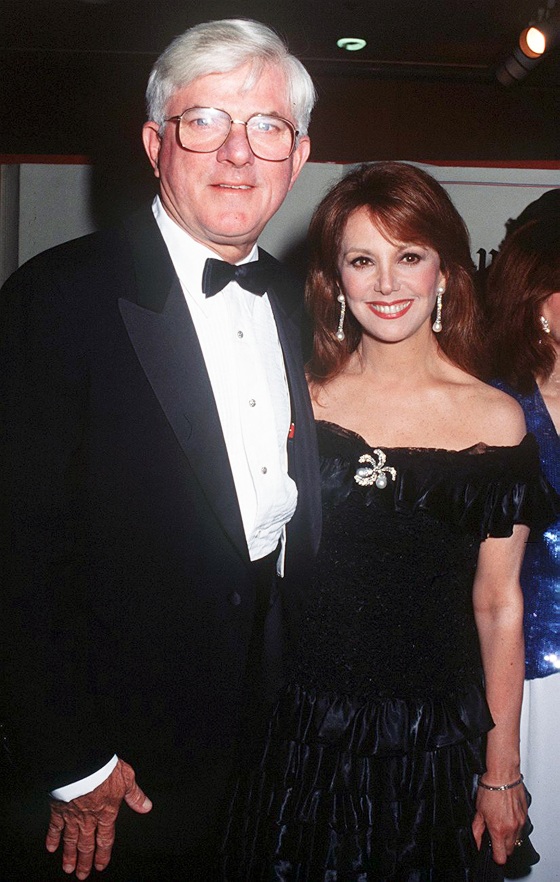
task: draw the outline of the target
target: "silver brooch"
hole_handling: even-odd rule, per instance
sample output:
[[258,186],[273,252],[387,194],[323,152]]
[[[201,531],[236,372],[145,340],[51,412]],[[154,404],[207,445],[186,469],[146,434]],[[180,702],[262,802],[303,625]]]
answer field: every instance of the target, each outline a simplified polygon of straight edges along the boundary
[[[374,484],[380,489],[384,489],[387,485],[387,473],[391,476],[392,480],[396,481],[396,471],[393,467],[385,465],[386,461],[386,454],[380,449],[375,449],[372,456],[368,454],[363,454],[357,462],[366,464],[358,467],[354,476],[354,480],[361,486],[370,486]],[[377,456],[377,461],[373,458]]]

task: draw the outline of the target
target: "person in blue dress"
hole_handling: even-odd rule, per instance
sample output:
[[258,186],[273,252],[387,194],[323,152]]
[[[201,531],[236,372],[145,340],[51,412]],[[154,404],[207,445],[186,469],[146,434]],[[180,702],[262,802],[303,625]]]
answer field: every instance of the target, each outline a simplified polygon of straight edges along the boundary
[[221,855],[225,880],[240,882],[474,882],[492,847],[488,879],[498,878],[505,861],[526,838],[527,797],[520,768],[519,725],[524,669],[520,567],[530,527],[553,520],[557,500],[542,478],[535,439],[527,434],[522,410],[511,397],[478,380],[481,324],[474,293],[468,233],[444,189],[430,175],[405,163],[382,162],[359,167],[337,184],[318,206],[311,224],[307,298],[314,324],[314,351],[307,371],[319,438],[324,524],[313,589],[303,610],[299,642],[289,660],[290,674],[259,744],[244,744]]
[[[497,386],[515,397],[523,409],[528,429],[537,438],[543,471],[556,490],[560,491],[560,297],[560,191],[548,191],[548,199],[539,207],[541,197],[525,215],[529,220],[512,225],[488,274],[487,291],[489,344]],[[522,761],[533,795],[531,817],[535,827],[534,842],[542,860],[531,872],[531,882],[549,882],[560,879],[560,851],[558,840],[560,809],[560,760],[558,746],[560,727],[560,519],[527,545],[521,576],[525,607],[524,626],[526,650],[524,695],[521,733]]]

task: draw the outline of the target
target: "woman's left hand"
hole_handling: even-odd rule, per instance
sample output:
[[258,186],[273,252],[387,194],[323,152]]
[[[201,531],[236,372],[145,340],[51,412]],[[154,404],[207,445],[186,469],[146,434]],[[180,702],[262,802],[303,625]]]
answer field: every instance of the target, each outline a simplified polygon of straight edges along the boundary
[[472,825],[472,829],[478,848],[480,849],[483,831],[487,828],[492,844],[492,855],[495,862],[501,865],[505,864],[508,855],[512,853],[518,840],[527,817],[527,802],[525,789],[521,783],[519,786],[507,791],[489,791],[479,787],[477,795],[477,810]]

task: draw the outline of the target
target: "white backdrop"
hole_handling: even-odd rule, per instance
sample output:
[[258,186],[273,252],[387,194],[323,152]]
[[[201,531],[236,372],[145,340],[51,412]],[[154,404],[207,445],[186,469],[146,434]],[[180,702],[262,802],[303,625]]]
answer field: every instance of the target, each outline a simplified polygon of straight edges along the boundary
[[[4,275],[11,269],[48,247],[92,231],[95,227],[90,205],[92,170],[89,165],[28,163],[18,166],[18,176],[13,166],[0,166],[0,273],[5,266]],[[477,252],[480,247],[488,251],[497,247],[503,237],[507,220],[518,215],[524,207],[548,189],[560,186],[560,163],[557,169],[468,167],[426,165],[422,166],[445,185],[471,232],[473,257],[478,264]],[[261,239],[262,245],[279,258],[283,258],[303,242],[312,210],[332,183],[340,179],[351,166],[310,162],[305,166],[299,179],[280,210],[270,222]],[[1,187],[3,177],[13,184],[8,187]]]

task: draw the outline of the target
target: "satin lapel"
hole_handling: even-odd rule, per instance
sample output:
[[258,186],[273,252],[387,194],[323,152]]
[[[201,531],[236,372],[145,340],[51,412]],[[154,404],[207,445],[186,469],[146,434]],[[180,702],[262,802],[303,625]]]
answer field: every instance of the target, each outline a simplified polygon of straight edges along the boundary
[[[143,288],[140,292],[142,304],[150,302],[158,308],[163,304],[161,311],[120,298],[119,308],[130,339],[143,370],[209,502],[228,535],[243,557],[248,560],[247,546],[235,488],[214,397],[196,332],[178,280],[174,273],[167,251],[163,245],[166,264],[159,263],[161,271],[160,280],[171,277],[171,283],[166,298],[160,283],[157,293],[148,291],[151,283],[149,277],[144,277]],[[135,261],[138,280],[139,264],[144,262],[146,251],[142,250],[140,259]],[[154,268],[152,264],[151,275],[155,284]],[[149,244],[153,253],[153,241],[144,244]],[[155,223],[155,235],[160,237]],[[136,246],[143,240],[136,238]]]
[[[293,421],[295,428],[294,440],[288,441],[288,456],[289,472],[298,487],[298,505],[305,513],[304,519],[309,525],[312,546],[316,551],[320,539],[321,527],[321,496],[319,478],[319,462],[314,419],[302,362],[299,322],[294,319],[294,313],[283,306],[287,302],[293,306],[293,291],[285,292],[290,295],[286,299],[282,281],[277,277],[268,290],[268,294],[274,316],[283,353],[290,394]],[[299,317],[299,309],[295,309],[295,315]]]

